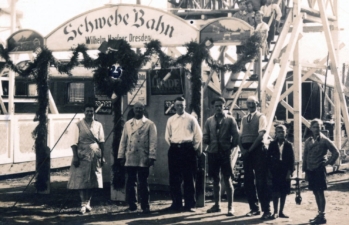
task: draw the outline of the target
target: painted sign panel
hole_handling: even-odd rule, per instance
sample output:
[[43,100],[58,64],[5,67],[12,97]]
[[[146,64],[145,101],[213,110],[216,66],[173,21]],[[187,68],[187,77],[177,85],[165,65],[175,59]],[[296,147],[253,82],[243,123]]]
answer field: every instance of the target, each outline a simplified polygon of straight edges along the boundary
[[164,115],[171,116],[177,113],[176,112],[176,111],[174,107],[175,100],[165,100],[164,103]]
[[170,95],[183,94],[183,81],[180,69],[163,69],[159,70],[152,70],[150,74],[151,82],[151,94],[154,95]]
[[200,43],[207,39],[211,38],[214,43],[240,43],[244,40],[250,37],[254,29],[254,28],[247,23],[239,19],[235,18],[222,18],[224,19],[219,19],[212,22],[207,25],[201,29],[200,34]]
[[11,52],[34,51],[38,49],[39,47],[42,48],[44,43],[44,39],[43,38],[40,34],[35,31],[31,30],[20,30],[20,31],[13,33],[7,40],[7,47],[10,52]]
[[174,15],[161,10],[149,7],[137,5],[107,5],[107,6],[90,11],[80,15],[67,22],[55,30],[46,37],[46,45],[51,50],[69,50],[79,44],[84,44],[90,49],[97,49],[101,45],[103,41],[107,41],[111,39],[123,39],[129,42],[132,47],[144,47],[144,43],[157,39],[161,42],[163,46],[180,46],[193,40],[197,40],[198,34],[198,30],[191,26],[184,20]]
[[146,77],[146,72],[144,71],[140,71],[138,74],[138,80],[136,86],[133,91],[128,92],[127,99],[129,105],[133,105],[137,102],[139,101],[143,103],[145,105],[147,105],[147,94]]
[[110,98],[108,96],[104,95],[96,95],[95,106],[97,110],[98,108],[97,114],[112,114],[112,102]]

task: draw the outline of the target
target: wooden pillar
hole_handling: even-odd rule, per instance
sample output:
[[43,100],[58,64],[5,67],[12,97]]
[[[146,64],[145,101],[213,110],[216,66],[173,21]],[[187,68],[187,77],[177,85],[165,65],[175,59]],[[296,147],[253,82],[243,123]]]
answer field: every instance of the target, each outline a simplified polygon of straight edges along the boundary
[[[302,123],[301,119],[302,111],[302,105],[301,98],[302,94],[301,85],[302,81],[301,80],[302,72],[300,62],[300,45],[301,39],[299,39],[295,46],[293,57],[294,58],[293,79],[294,90],[293,92],[294,120],[294,145],[295,161],[298,162],[302,161]],[[296,18],[299,14],[301,9],[299,0],[294,0],[293,9],[293,18]]]
[[[333,29],[331,31],[333,42],[335,52],[334,52],[339,63],[339,29],[338,18],[339,20],[338,13],[338,4],[337,0],[333,0],[333,6],[332,4],[334,15],[336,16],[336,20],[332,23],[334,23]],[[337,148],[341,149],[342,144],[341,137],[341,107],[334,107],[335,116],[334,137],[334,141]],[[341,104],[339,94],[338,92],[334,92],[334,103],[335,105],[339,105]],[[340,156],[336,163],[335,162],[336,168],[335,167],[334,170],[339,168],[341,161]],[[337,70],[339,69],[339,64],[335,65],[338,67]],[[342,78],[338,80],[342,81]],[[341,85],[343,85],[342,82]]]
[[11,21],[11,28],[10,26],[11,34],[13,34],[15,32],[16,28],[16,4],[17,0],[10,0],[10,13],[11,19],[10,17]]
[[[225,88],[225,73],[221,71],[219,72],[221,83],[220,82],[221,92],[222,97],[223,95],[223,91]],[[224,53],[226,52],[227,46],[221,46],[220,49],[220,54],[218,60],[221,64],[224,64],[224,55],[225,55]]]
[[277,106],[280,101],[280,97],[283,86],[285,82],[286,76],[287,71],[289,66],[289,59],[293,53],[299,38],[302,36],[300,32],[302,31],[303,25],[303,19],[301,14],[299,14],[294,20],[292,33],[291,36],[289,44],[287,45],[287,49],[285,55],[283,55],[281,63],[281,68],[278,79],[277,79],[272,97],[266,114],[267,116],[267,122],[266,135],[269,135],[269,132],[272,125],[273,120]]
[[266,98],[262,99],[261,100],[262,92],[261,86],[262,82],[262,54],[262,48],[260,48],[259,51],[259,56],[257,60],[257,64],[260,65],[255,68],[259,70],[254,71],[257,75],[258,73],[258,80],[257,92],[258,101],[264,106],[261,106],[261,112],[263,112],[265,111],[266,103]]
[[[323,24],[324,32],[326,39],[328,49],[331,62],[331,71],[334,76],[335,80],[335,94],[334,92],[335,100],[335,105],[340,106],[341,111],[343,115],[344,122],[347,133],[349,133],[349,119],[348,110],[344,94],[344,90],[343,85],[340,78],[338,58],[338,48],[339,50],[338,41],[338,21],[334,23],[334,28],[331,32],[328,20],[324,3],[322,0],[318,0],[319,7],[321,19]],[[340,148],[341,145],[337,145],[340,144],[340,111],[336,111],[335,114],[335,144]],[[338,5],[336,0],[334,0],[334,14],[338,15]],[[339,20],[337,15],[336,19]],[[334,41],[333,36],[335,39]]]
[[[10,69],[9,76],[9,86],[8,109],[8,113],[11,115],[15,114],[14,113],[14,91],[15,73],[11,70]],[[11,27],[10,25],[11,34],[15,32],[16,24],[16,1],[18,0],[12,0],[10,1],[11,21]]]

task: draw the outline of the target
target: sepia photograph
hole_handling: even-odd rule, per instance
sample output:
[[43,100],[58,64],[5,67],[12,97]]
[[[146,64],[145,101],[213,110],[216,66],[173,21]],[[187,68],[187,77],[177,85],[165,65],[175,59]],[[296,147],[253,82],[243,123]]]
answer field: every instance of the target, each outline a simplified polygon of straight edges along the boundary
[[260,224],[316,224],[347,225],[349,220],[349,64],[349,1],[343,0],[0,0],[0,225],[25,224],[102,224],[154,225],[191,224],[232,224],[237,225]]

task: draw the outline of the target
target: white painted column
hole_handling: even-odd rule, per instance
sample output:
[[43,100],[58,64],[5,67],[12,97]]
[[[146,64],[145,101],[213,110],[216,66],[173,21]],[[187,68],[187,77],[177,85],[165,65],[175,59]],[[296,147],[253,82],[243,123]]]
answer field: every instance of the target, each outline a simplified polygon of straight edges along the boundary
[[[300,62],[300,45],[301,39],[299,39],[295,46],[293,57],[294,58],[293,79],[294,90],[293,92],[294,122],[294,145],[295,161],[298,162],[302,161],[302,123],[301,119],[302,113],[302,103],[301,99],[302,93],[301,85],[302,81],[301,80],[302,72]],[[295,18],[299,15],[301,7],[300,8],[300,3],[298,0],[294,0],[293,14],[293,18]]]
[[[337,62],[339,63],[339,37],[338,10],[338,4],[337,0],[333,0],[333,11],[336,17],[336,21],[333,22],[334,27],[331,31],[332,38],[336,57],[337,58]],[[338,149],[341,149],[342,144],[341,139],[341,117],[342,119],[341,112],[341,107],[334,107],[335,126],[334,127],[334,142]],[[340,98],[338,92],[334,92],[334,104],[339,106],[340,104],[341,106]],[[335,170],[338,169],[341,163],[341,159],[340,158],[336,161],[335,165],[337,167],[333,169]],[[342,78],[338,80],[342,81]],[[337,63],[337,68],[339,65],[339,64],[338,65]]]
[[[294,62],[293,73],[293,83],[294,87],[293,96],[293,106],[294,110],[293,112],[294,124],[293,128],[294,132],[294,145],[295,161],[298,162],[302,161],[302,155],[303,151],[302,146],[302,97],[301,99],[302,93],[302,68],[300,64],[300,45],[301,39],[299,39],[295,47],[293,55]],[[293,19],[295,19],[300,12],[301,8],[299,0],[295,0],[293,3]]]
[[[348,110],[344,93],[343,86],[342,82],[340,78],[338,58],[338,48],[339,50],[338,41],[338,22],[333,24],[335,25],[333,32],[330,28],[325,6],[323,0],[318,0],[319,7],[321,19],[323,24],[324,32],[326,38],[327,46],[329,50],[329,54],[331,62],[331,71],[334,76],[335,80],[335,91],[339,99],[335,99],[335,103],[339,109],[340,106],[343,115],[345,127],[348,134],[349,132],[349,117]],[[340,123],[338,123],[340,116],[338,116],[339,112],[336,112],[335,119],[336,123],[335,124],[335,137],[336,139],[335,142],[336,145],[339,140],[340,143],[340,131],[338,135],[338,131],[340,130]],[[335,0],[334,3],[334,9],[338,9],[337,1]],[[332,40],[334,36],[336,40]],[[337,15],[339,14],[335,13]]]

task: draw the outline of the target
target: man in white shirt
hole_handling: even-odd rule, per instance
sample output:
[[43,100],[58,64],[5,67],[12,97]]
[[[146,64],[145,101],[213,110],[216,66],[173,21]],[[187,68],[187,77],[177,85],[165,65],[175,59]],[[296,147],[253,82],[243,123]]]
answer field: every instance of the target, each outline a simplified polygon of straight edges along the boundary
[[197,155],[201,154],[200,146],[202,139],[202,131],[195,117],[185,112],[186,101],[182,96],[175,99],[174,107],[176,110],[176,114],[169,118],[166,125],[165,140],[170,146],[168,153],[169,175],[169,181],[172,200],[172,204],[168,209],[178,211],[182,209],[182,198],[181,187],[182,181],[184,186],[184,198],[185,202],[184,207],[185,211],[195,212],[195,206],[196,202],[195,193],[195,186],[197,166]]
[[249,112],[248,116],[243,116],[241,124],[240,147],[242,154],[244,173],[244,186],[248,200],[250,211],[246,216],[251,216],[260,215],[258,200],[260,201],[263,214],[262,219],[270,219],[272,215],[271,215],[269,203],[269,196],[267,186],[267,170],[266,151],[262,142],[264,134],[266,133],[267,121],[265,116],[257,110],[258,99],[254,96],[250,96],[247,100],[247,105]]

